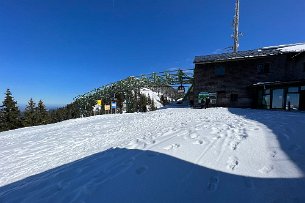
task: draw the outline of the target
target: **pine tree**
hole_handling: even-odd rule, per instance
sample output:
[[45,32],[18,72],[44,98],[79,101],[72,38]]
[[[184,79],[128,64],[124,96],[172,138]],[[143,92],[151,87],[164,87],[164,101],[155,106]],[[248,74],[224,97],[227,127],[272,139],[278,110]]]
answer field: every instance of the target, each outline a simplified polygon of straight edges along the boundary
[[160,100],[161,104],[164,105],[165,105],[165,100],[163,95],[161,95]]
[[138,91],[134,91],[134,96],[132,100],[132,104],[133,112],[139,112],[139,102],[138,98],[139,96],[139,92]]
[[136,111],[134,103],[135,101],[135,96],[132,91],[128,91],[127,94],[126,98],[127,106],[127,113],[132,113]]
[[119,113],[122,113],[123,111],[124,95],[123,93],[119,93],[117,94],[116,95],[117,103],[117,107],[119,111]]
[[150,105],[151,105],[152,100],[149,94],[148,93],[147,104]]
[[18,108],[17,103],[13,98],[11,93],[9,89],[7,89],[5,98],[4,99],[2,107],[0,111],[0,131],[4,131],[14,129],[21,127],[22,127],[22,125],[20,117],[20,112]]
[[151,102],[150,107],[150,111],[155,111],[156,109],[154,99],[152,99]]
[[33,98],[31,98],[28,103],[28,104],[25,109],[24,116],[24,121],[23,119],[24,126],[32,126],[37,125],[37,116],[36,105],[32,99]]
[[167,105],[168,103],[167,96],[166,98],[163,94],[162,96],[161,94],[160,101],[162,105]]
[[41,99],[38,103],[38,105],[36,109],[37,113],[37,123],[38,125],[47,124],[50,122],[49,116],[45,106],[42,100]]
[[139,106],[140,108],[140,112],[147,112],[147,99],[146,95],[142,94],[140,96]]
[[69,104],[66,106],[68,114],[68,119],[75,118],[79,118],[80,116],[80,111],[78,107],[78,104],[74,102],[70,104]]
[[56,115],[56,111],[58,110],[50,110],[49,113],[50,123],[54,123],[58,122]]

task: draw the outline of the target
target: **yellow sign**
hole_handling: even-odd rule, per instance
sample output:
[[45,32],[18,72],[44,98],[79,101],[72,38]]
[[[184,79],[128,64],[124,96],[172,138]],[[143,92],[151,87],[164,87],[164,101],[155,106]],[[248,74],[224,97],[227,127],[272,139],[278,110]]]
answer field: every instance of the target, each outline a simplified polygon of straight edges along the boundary
[[105,110],[105,111],[109,111],[110,109],[110,105],[106,105],[104,106]]
[[97,105],[101,105],[100,106],[102,105],[102,100],[97,100]]

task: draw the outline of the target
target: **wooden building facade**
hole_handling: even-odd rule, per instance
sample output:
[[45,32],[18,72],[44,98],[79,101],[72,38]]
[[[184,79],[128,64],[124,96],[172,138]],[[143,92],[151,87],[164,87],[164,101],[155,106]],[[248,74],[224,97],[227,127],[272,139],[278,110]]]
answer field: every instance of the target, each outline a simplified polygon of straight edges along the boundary
[[230,53],[202,56],[196,56],[194,62],[195,66],[194,73],[194,102],[195,106],[199,106],[201,102],[198,98],[202,92],[217,96],[212,105],[216,106],[233,107],[245,107],[275,109],[305,110],[305,44],[294,44],[292,45],[286,45],[270,47],[247,51],[242,51],[235,53]]

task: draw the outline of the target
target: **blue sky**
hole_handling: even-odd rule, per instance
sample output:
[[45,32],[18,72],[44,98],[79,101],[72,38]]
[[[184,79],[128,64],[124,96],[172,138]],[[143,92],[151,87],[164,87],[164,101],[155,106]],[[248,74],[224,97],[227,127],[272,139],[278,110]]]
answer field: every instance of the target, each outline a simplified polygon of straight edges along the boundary
[[[74,97],[107,83],[122,79],[128,76],[161,71],[176,68],[193,68],[192,63],[194,56],[224,52],[226,47],[231,46],[232,21],[234,13],[234,0],[65,0],[0,0],[0,98],[2,102],[6,88],[10,88],[15,98],[19,104],[25,104],[32,97],[35,101],[42,99],[47,105],[63,105],[71,102]],[[305,0],[240,0],[241,13],[240,30],[244,34],[240,41],[240,51],[265,46],[301,42],[305,42]]]

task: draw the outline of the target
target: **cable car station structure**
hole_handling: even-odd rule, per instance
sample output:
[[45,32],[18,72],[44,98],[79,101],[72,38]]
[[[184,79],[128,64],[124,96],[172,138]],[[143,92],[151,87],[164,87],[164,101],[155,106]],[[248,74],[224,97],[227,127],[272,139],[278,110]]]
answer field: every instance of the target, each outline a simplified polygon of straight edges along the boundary
[[125,79],[102,86],[82,95],[80,95],[74,98],[74,102],[78,105],[83,115],[87,115],[91,113],[92,106],[96,105],[96,101],[101,99],[105,102],[110,102],[116,99],[116,95],[122,95],[125,97],[128,93],[133,92],[140,92],[140,88],[146,88],[151,89],[157,92],[162,88],[167,88],[176,89],[177,93],[180,93],[181,97],[185,97],[185,86],[192,86],[194,78],[193,73],[193,69],[178,69],[178,70],[158,72],[148,74],[144,74],[139,76],[130,76]]

